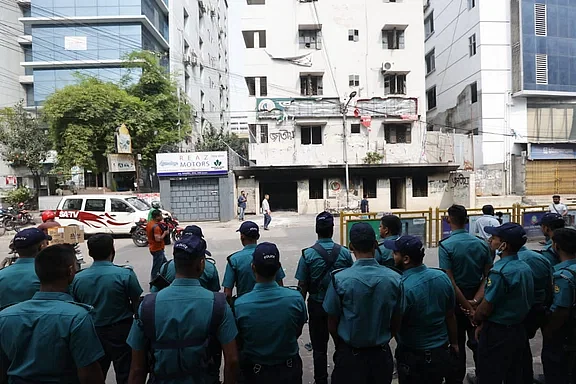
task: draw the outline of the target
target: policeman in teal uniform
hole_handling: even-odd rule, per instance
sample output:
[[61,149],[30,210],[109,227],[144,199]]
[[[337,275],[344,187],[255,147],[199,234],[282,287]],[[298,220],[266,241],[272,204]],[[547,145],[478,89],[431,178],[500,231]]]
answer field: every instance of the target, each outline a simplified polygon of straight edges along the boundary
[[392,251],[385,247],[384,242],[388,240],[395,240],[402,234],[402,223],[399,217],[394,215],[385,215],[381,218],[381,222],[379,227],[380,235],[382,239],[376,252],[375,258],[378,263],[385,266],[393,267],[395,264]]
[[[351,267],[354,262],[348,249],[336,243],[332,240],[334,229],[334,218],[329,212],[323,212],[316,216],[315,230],[318,236],[318,240],[315,245],[302,251],[302,256],[299,261],[295,277],[301,290],[304,299],[310,294],[308,301],[310,340],[313,348],[314,370],[314,379],[316,384],[327,384],[328,380],[328,359],[327,359],[329,335],[328,326],[328,316],[322,306],[330,280],[330,275],[333,270]],[[317,250],[324,251],[320,254]],[[337,254],[333,254],[336,249]]]
[[543,330],[543,338],[542,361],[546,383],[552,383],[567,384],[572,382],[576,376],[576,343],[574,331],[576,327],[576,310],[575,306],[576,300],[576,230],[569,228],[561,228],[554,231],[551,237],[555,254],[559,257],[559,262],[555,267],[554,275],[553,300],[550,310],[550,314]]
[[478,336],[478,348],[477,375],[480,383],[523,383],[522,371],[523,363],[522,358],[527,340],[526,332],[523,322],[525,318],[534,304],[534,280],[532,272],[528,264],[518,258],[518,253],[527,240],[526,233],[522,227],[515,223],[506,223],[498,227],[486,227],[485,231],[492,236],[491,244],[500,258],[490,271],[486,283],[484,300],[479,305],[474,315],[474,322],[479,325],[476,332]]
[[336,349],[334,360],[335,365],[331,382],[335,384],[363,383],[368,384],[390,384],[392,379],[393,361],[389,346],[390,339],[395,336],[401,321],[401,296],[400,275],[391,269],[379,265],[374,258],[377,246],[376,236],[371,226],[367,223],[358,223],[353,225],[350,231],[350,247],[357,260],[350,268],[334,272],[323,305],[324,309],[329,315],[328,321],[330,333],[335,341]]
[[157,383],[184,384],[205,384],[206,362],[202,355],[212,356],[207,347],[211,339],[215,338],[221,343],[225,358],[224,375],[224,383],[235,383],[238,364],[238,357],[236,341],[237,330],[233,315],[222,293],[214,293],[202,287],[199,280],[205,265],[206,242],[202,238],[195,236],[186,236],[174,244],[174,260],[176,271],[176,278],[172,284],[159,292],[146,296],[141,304],[127,341],[133,350],[130,378],[130,382],[136,384],[145,384],[147,370],[147,348],[149,344],[153,355],[153,376]]
[[[221,288],[219,276],[215,263],[216,264],[215,260],[211,257],[211,253],[206,249],[206,263],[204,271],[199,280],[202,286],[207,289],[214,292],[219,292]],[[163,264],[160,270],[160,275],[170,283],[175,279],[176,272],[173,260],[170,260]],[[202,230],[198,225],[190,225],[185,228],[182,233],[182,237],[189,236],[197,236],[204,239],[204,237]],[[151,292],[157,292],[162,288],[152,285],[150,289]]]
[[40,251],[35,260],[35,269],[40,282],[40,291],[34,294],[31,300],[10,306],[0,312],[0,377],[7,377],[9,383],[61,383],[104,384],[105,380],[98,362],[104,355],[90,312],[91,306],[74,302],[72,297],[67,292],[76,272],[76,256],[74,248],[66,245],[54,245]]
[[396,268],[403,272],[401,280],[403,289],[402,312],[402,324],[397,337],[398,345],[396,350],[399,384],[442,384],[445,377],[450,383],[458,362],[453,358],[458,356],[457,324],[454,312],[455,306],[455,294],[451,281],[444,271],[428,268],[423,262],[425,251],[422,243],[416,236],[403,236],[397,239],[384,241],[386,248],[393,251]]
[[52,239],[42,231],[36,228],[29,228],[21,231],[16,234],[13,240],[13,246],[19,256],[15,263],[10,266],[0,270],[0,308],[31,299],[40,287],[40,282],[36,274],[34,267],[34,259],[39,252],[48,245],[48,241]]
[[468,336],[469,346],[473,352],[474,360],[476,362],[476,342],[472,336],[474,329],[467,313],[472,313],[484,296],[484,280],[492,265],[492,257],[487,243],[469,233],[465,228],[468,218],[466,207],[459,205],[453,205],[448,210],[448,221],[452,231],[450,237],[440,241],[438,251],[440,268],[446,271],[452,282],[455,291],[457,305],[455,311],[458,327],[459,360],[458,371],[455,379],[457,383],[461,383],[464,379],[466,372],[466,340]]
[[114,240],[110,234],[97,234],[90,237],[87,242],[89,254],[94,260],[93,264],[88,268],[77,274],[71,286],[71,293],[76,301],[91,305],[94,309],[92,313],[97,332],[105,352],[105,356],[99,361],[105,378],[112,362],[113,363],[117,384],[127,383],[130,370],[131,354],[131,349],[126,343],[133,321],[133,317],[138,305],[140,297],[143,291],[134,272],[131,267],[122,267],[113,264],[115,255]]
[[542,218],[537,224],[541,226],[541,229],[543,233],[548,239],[541,252],[546,258],[550,263],[553,268],[556,265],[560,262],[559,257],[555,252],[552,246],[552,241],[551,237],[556,229],[565,228],[565,223],[564,219],[559,213],[546,213]]
[[[229,256],[223,281],[224,292],[230,300],[234,286],[236,286],[237,298],[252,290],[256,282],[251,266],[252,260],[252,255],[257,245],[257,242],[260,237],[258,225],[251,221],[245,221],[236,232],[240,232],[240,238],[241,242],[244,247],[243,249]],[[282,281],[285,276],[284,269],[280,268],[277,273],[276,280],[280,285],[284,285]]]
[[254,384],[268,384],[273,383],[302,384],[302,361],[299,355],[299,348],[298,339],[307,320],[306,306],[302,295],[296,290],[279,286],[275,280],[278,271],[281,267],[279,251],[275,244],[265,242],[258,245],[253,254],[252,268],[256,279],[256,284],[252,291],[237,299],[235,303],[235,313],[239,334],[242,340],[241,359],[242,374],[247,383]]

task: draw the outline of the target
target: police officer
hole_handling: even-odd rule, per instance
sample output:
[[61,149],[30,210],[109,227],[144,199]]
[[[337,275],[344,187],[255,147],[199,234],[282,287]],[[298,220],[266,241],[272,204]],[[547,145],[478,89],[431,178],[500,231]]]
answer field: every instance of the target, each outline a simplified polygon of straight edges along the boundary
[[[224,292],[230,301],[232,297],[232,291],[235,285],[237,298],[252,290],[256,282],[251,267],[253,253],[257,245],[257,242],[260,237],[258,225],[251,221],[245,221],[236,232],[240,232],[240,238],[241,242],[244,247],[243,249],[229,256],[223,281]],[[284,285],[282,281],[285,276],[283,269],[281,268],[277,271],[276,280],[280,285]]]
[[2,378],[8,377],[8,383],[37,383],[41,382],[95,384],[104,384],[105,380],[98,362],[105,354],[96,333],[90,312],[90,306],[73,302],[73,298],[67,293],[76,271],[76,258],[74,248],[66,245],[55,245],[42,250],[35,258],[35,269],[40,282],[40,291],[34,294],[32,299],[9,307],[0,312],[0,374]]
[[105,352],[105,356],[99,361],[105,378],[112,362],[113,363],[117,384],[127,383],[130,370],[131,348],[125,343],[130,331],[133,317],[138,305],[140,296],[143,291],[133,270],[129,267],[122,267],[113,264],[115,255],[114,240],[110,234],[97,234],[90,237],[87,242],[89,254],[94,260],[93,264],[88,268],[77,274],[71,286],[71,292],[76,301],[91,305],[94,309],[92,313],[97,332]]
[[554,250],[560,261],[555,267],[554,276],[553,299],[546,325],[543,329],[543,340],[542,361],[546,383],[559,384],[569,384],[576,376],[576,341],[574,337],[574,330],[576,326],[575,316],[576,290],[576,230],[569,228],[561,228],[554,231],[551,237]]
[[[218,272],[215,264],[215,260],[211,257],[211,253],[206,249],[206,262],[204,271],[199,280],[202,286],[207,289],[214,292],[219,292],[221,288]],[[169,284],[173,282],[176,274],[173,260],[170,260],[164,263],[160,269],[160,276],[165,282]],[[203,232],[199,226],[195,225],[190,225],[185,228],[182,233],[182,237],[189,236],[197,236],[201,238],[204,238]],[[153,292],[157,292],[165,287],[156,283],[159,279],[152,281],[150,291]]]
[[414,236],[403,236],[395,240],[388,240],[383,244],[393,252],[396,267],[403,272],[401,280],[403,289],[402,312],[402,325],[397,337],[398,345],[396,350],[399,384],[418,384],[422,383],[437,384],[442,384],[445,378],[452,378],[456,365],[455,358],[458,354],[457,326],[454,312],[455,304],[455,294],[451,281],[443,271],[429,268],[422,263],[425,253],[422,242]]
[[400,275],[391,269],[379,265],[374,259],[375,250],[378,245],[374,231],[368,223],[357,223],[350,229],[350,246],[357,260],[350,268],[334,272],[323,305],[324,309],[329,315],[328,323],[330,332],[335,342],[336,350],[334,357],[335,366],[332,375],[332,384],[360,383],[365,384],[390,384],[392,379],[393,361],[388,342],[395,336],[401,321],[400,306],[401,298]]
[[43,248],[47,247],[48,241],[52,239],[42,231],[36,228],[29,228],[21,231],[16,234],[13,240],[13,246],[19,257],[14,264],[6,268],[0,269],[0,308],[27,300],[31,299],[40,287],[40,282],[36,274],[34,267],[34,261],[36,256]]
[[383,240],[379,245],[376,252],[375,258],[378,263],[385,266],[394,266],[395,264],[392,251],[384,246],[384,241],[397,239],[400,235],[402,231],[402,223],[399,217],[394,215],[385,215],[381,218],[381,222],[379,228],[380,236]]
[[275,244],[265,242],[258,245],[253,254],[252,268],[256,279],[256,284],[252,291],[237,299],[235,303],[235,313],[239,334],[242,340],[241,361],[242,374],[247,383],[254,384],[302,384],[302,363],[299,353],[298,339],[307,320],[306,307],[304,300],[298,291],[278,286],[275,280],[278,271],[281,267],[279,251]]
[[484,286],[483,282],[492,265],[492,259],[488,244],[484,241],[468,233],[465,228],[468,218],[466,208],[460,205],[453,205],[448,210],[448,221],[452,231],[450,237],[440,241],[438,251],[440,268],[445,270],[452,282],[455,291],[457,305],[455,311],[458,328],[459,362],[458,369],[455,379],[455,383],[462,383],[466,373],[466,339],[468,335],[470,349],[473,351],[474,360],[476,361],[476,343],[473,336],[473,327],[469,317],[482,299],[484,294]]
[[310,338],[313,350],[314,368],[314,378],[316,384],[328,384],[327,358],[328,344],[330,335],[328,329],[328,316],[324,310],[322,305],[330,280],[330,274],[333,270],[352,267],[353,261],[349,250],[337,244],[332,240],[334,228],[334,218],[329,212],[322,212],[316,218],[315,229],[319,240],[311,247],[303,250],[295,276],[304,298],[309,293],[308,305]]
[[479,325],[476,331],[478,338],[478,348],[477,375],[480,383],[523,383],[522,370],[522,358],[526,343],[526,333],[523,322],[534,303],[534,285],[532,272],[530,268],[525,262],[520,260],[517,253],[527,241],[526,233],[522,227],[515,223],[506,223],[498,227],[486,227],[485,231],[492,236],[491,244],[496,250],[496,256],[501,257],[490,271],[485,284],[485,296],[475,312],[474,319],[475,323]]
[[565,228],[565,223],[564,219],[559,213],[546,213],[542,218],[537,224],[541,226],[541,229],[547,240],[541,252],[546,258],[550,263],[552,267],[555,267],[560,261],[558,256],[555,252],[552,246],[552,241],[551,237],[556,229]]
[[224,383],[235,383],[238,364],[238,356],[236,342],[237,330],[234,318],[223,294],[211,292],[202,287],[199,280],[205,265],[206,242],[202,238],[195,236],[187,236],[174,244],[174,260],[176,271],[176,278],[170,286],[158,292],[146,296],[141,304],[127,341],[133,350],[130,377],[130,384],[145,384],[147,370],[147,347],[149,343],[152,354],[153,375],[157,382],[172,383],[189,383],[204,382],[207,363],[203,356],[211,357],[213,353],[206,348],[212,338],[218,339],[222,346],[225,360],[224,375]]

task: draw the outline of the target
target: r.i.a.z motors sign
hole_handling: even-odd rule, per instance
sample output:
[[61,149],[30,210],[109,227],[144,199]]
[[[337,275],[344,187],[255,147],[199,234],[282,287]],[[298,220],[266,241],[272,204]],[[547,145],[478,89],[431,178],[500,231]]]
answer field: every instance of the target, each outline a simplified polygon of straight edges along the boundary
[[160,153],[156,155],[157,171],[157,175],[161,177],[190,176],[201,175],[224,175],[228,173],[228,160],[226,151],[216,151],[214,152],[171,153]]

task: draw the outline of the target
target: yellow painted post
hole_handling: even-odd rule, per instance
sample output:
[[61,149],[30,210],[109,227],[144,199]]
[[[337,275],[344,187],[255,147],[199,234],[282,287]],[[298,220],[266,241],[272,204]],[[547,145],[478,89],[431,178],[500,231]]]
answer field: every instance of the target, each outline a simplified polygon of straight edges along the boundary
[[435,221],[436,229],[436,244],[438,244],[440,240],[441,234],[441,224],[440,213],[440,209],[438,206],[436,209],[436,217]]
[[340,212],[340,244],[344,246],[343,239],[344,232],[343,228],[344,224],[344,218],[343,220],[344,213],[342,212]]
[[431,247],[432,245],[432,231],[433,225],[432,227],[433,212],[433,208],[431,207],[429,207],[428,218],[428,230],[426,235],[427,237],[428,247]]

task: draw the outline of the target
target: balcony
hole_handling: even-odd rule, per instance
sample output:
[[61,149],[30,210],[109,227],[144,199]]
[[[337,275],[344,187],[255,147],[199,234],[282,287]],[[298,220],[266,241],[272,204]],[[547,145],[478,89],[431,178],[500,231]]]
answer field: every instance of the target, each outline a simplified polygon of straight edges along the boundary
[[27,84],[32,84],[34,83],[34,79],[33,75],[21,75],[23,76],[19,76],[19,80],[20,84],[24,85]]
[[17,38],[17,42],[21,45],[31,45],[32,43],[32,35],[22,35]]

